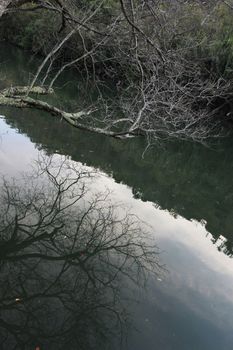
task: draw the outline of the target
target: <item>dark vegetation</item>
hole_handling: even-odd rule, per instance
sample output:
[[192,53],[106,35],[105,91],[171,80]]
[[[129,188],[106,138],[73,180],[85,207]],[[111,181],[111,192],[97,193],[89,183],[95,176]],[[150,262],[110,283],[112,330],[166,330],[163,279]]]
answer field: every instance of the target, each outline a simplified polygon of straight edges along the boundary
[[[157,26],[163,24],[164,28],[160,28],[159,38],[162,48],[171,49],[178,49],[185,50],[185,58],[195,60],[202,66],[204,77],[212,74],[218,78],[221,77],[233,78],[233,34],[232,13],[230,7],[223,1],[212,1],[207,6],[206,2],[197,1],[157,1],[159,4],[158,21]],[[40,9],[36,11],[27,11],[11,12],[3,17],[0,22],[1,38],[17,45],[24,49],[38,54],[47,55],[57,41],[61,39],[67,30],[63,25],[61,16],[55,12],[51,15],[50,10]],[[104,31],[106,26],[110,23],[111,18],[117,14],[120,10],[118,1],[105,1],[101,7],[98,15],[95,19],[95,25],[97,22],[99,31]],[[68,56],[74,56],[77,52],[82,50],[79,34],[76,34],[64,47],[60,54],[60,60],[68,50]],[[99,38],[99,34],[88,30],[84,32],[86,43],[91,47]],[[104,52],[102,54],[110,57],[114,54],[111,52],[119,47],[112,42],[101,48]],[[85,13],[86,9],[95,3],[94,1],[77,1],[79,8],[79,15]],[[129,42],[128,31],[123,32],[124,27],[122,26],[121,36],[122,42],[122,48],[127,49]],[[144,27],[146,24],[148,31],[155,24],[149,16],[144,19]],[[99,57],[96,61],[100,61],[101,55],[100,50]],[[122,58],[125,52],[121,52]],[[104,74],[104,67],[102,67]]]

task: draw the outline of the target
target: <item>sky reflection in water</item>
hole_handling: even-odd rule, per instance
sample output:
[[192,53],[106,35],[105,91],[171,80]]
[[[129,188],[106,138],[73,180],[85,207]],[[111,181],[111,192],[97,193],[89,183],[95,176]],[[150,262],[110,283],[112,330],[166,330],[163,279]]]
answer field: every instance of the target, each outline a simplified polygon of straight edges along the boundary
[[[130,187],[117,182],[110,176],[99,171],[92,184],[92,191],[103,191],[107,188],[111,190],[111,198],[113,202],[122,203],[128,207],[143,220],[150,225],[160,251],[160,260],[166,267],[164,274],[156,280],[150,279],[148,291],[139,295],[141,302],[137,305],[128,305],[129,310],[131,309],[138,332],[129,335],[128,343],[129,349],[134,350],[145,348],[149,350],[156,349],[162,350],[179,349],[189,350],[230,349],[233,345],[233,263],[231,258],[217,249],[218,244],[213,246],[211,233],[207,232],[203,223],[188,220],[180,216],[161,209],[155,203],[147,202],[135,198]],[[17,176],[20,171],[27,171],[31,164],[32,160],[37,158],[39,152],[26,136],[20,134],[8,127],[3,118],[0,118],[0,172],[4,175]]]

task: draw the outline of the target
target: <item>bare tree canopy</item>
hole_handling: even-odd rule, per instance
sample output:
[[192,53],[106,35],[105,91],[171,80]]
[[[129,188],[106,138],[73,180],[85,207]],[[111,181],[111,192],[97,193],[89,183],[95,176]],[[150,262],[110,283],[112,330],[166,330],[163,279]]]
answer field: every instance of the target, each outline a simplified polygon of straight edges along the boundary
[[[218,11],[230,8],[230,3],[225,1],[215,1],[210,4],[204,2],[172,1],[129,1],[121,0],[111,3],[107,0],[92,2],[52,0],[44,1],[29,1],[6,2],[3,7],[7,17],[16,12],[23,16],[25,12],[53,14],[55,19],[52,35],[46,42],[46,52],[31,80],[27,86],[8,88],[0,92],[0,104],[20,108],[35,108],[44,110],[70,123],[73,127],[117,138],[127,138],[141,135],[146,136],[149,144],[157,139],[171,137],[204,141],[211,136],[218,136],[221,132],[223,120],[231,119],[232,80],[208,67],[210,60],[208,55],[213,45],[212,17],[218,16]],[[68,112],[37,98],[32,98],[31,93],[52,93],[60,76],[66,69],[80,66],[86,74],[88,82],[95,85],[99,95],[95,108],[89,108]],[[107,83],[105,77],[113,82],[114,101],[102,95],[101,86]],[[190,17],[189,8],[194,12],[194,22]],[[102,76],[96,74],[100,66]],[[187,18],[192,25],[187,28]],[[196,58],[196,51],[201,57]]]

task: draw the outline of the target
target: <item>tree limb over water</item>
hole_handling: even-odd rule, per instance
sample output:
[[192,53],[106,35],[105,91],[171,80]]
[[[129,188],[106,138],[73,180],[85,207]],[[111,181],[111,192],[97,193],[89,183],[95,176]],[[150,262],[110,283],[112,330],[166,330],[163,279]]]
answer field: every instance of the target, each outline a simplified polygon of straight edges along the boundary
[[[200,28],[195,29],[196,23],[191,29],[186,27],[181,30],[189,2],[172,1],[158,2],[131,1],[119,0],[111,6],[104,0],[98,3],[81,3],[73,1],[54,0],[42,1],[38,0],[25,6],[28,1],[10,3],[6,10],[9,17],[11,11],[20,12],[37,10],[39,5],[41,13],[52,13],[58,16],[57,22],[61,24],[54,29],[49,48],[30,81],[21,91],[10,89],[10,97],[6,90],[1,93],[0,104],[21,108],[34,108],[44,110],[65,120],[74,127],[116,138],[125,138],[144,135],[149,144],[161,138],[174,138],[189,139],[202,142],[212,136],[220,136],[223,122],[232,118],[231,108],[232,100],[232,82],[208,69],[208,56],[200,59],[195,58],[195,50],[203,51],[203,42],[197,37],[188,44],[189,34],[195,30],[200,31],[211,19],[221,1],[213,4],[210,9],[199,3],[201,9]],[[79,67],[80,63],[89,83],[94,84],[99,95],[100,112],[97,118],[90,110],[71,113],[40,100],[29,97],[37,86],[45,92],[52,89],[63,72],[70,67]],[[96,73],[97,69],[101,69],[101,74],[112,80],[116,94],[111,101],[102,95],[103,78]],[[66,58],[65,63],[61,58],[67,50],[72,54]],[[182,41],[183,35],[187,35],[187,40]],[[208,54],[208,42],[204,48]]]
[[[21,88],[17,87],[4,90],[0,95],[0,105],[5,106],[19,108],[33,108],[45,111],[51,114],[64,120],[74,127],[79,129],[104,135],[116,138],[125,138],[136,134],[134,129],[128,131],[122,132],[115,132],[102,128],[95,127],[89,126],[79,122],[81,120],[86,116],[86,117],[90,115],[92,111],[81,111],[74,113],[70,113],[66,112],[43,101],[26,96],[23,97],[18,95],[14,95],[14,92],[20,92],[27,91],[28,87],[23,87]],[[37,93],[43,88],[37,87],[33,87],[31,93],[33,92]],[[46,93],[42,90],[44,95]]]

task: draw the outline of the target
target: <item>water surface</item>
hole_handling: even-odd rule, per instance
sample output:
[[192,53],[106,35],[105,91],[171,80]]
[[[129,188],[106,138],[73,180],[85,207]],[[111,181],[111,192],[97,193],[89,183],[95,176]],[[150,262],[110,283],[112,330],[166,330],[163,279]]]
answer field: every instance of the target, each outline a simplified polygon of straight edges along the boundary
[[[63,122],[39,111],[2,108],[0,114],[0,173],[6,176],[19,176],[20,171],[29,171],[30,166],[40,153],[48,155],[68,156],[73,162],[97,171],[98,175],[92,182],[93,191],[111,189],[111,201],[128,207],[144,221],[149,224],[160,253],[159,258],[165,268],[163,273],[155,278],[149,278],[147,291],[135,293],[129,290],[129,295],[140,302],[127,303],[127,310],[131,316],[135,330],[131,330],[128,335],[127,344],[122,345],[130,350],[151,349],[166,350],[183,350],[231,349],[233,345],[233,272],[232,252],[233,236],[233,181],[233,138],[219,140],[209,147],[186,142],[169,142],[161,144],[148,151],[142,159],[145,144],[143,139],[120,141],[76,130]],[[26,68],[24,63],[28,60],[27,54],[2,44],[0,51],[2,64],[2,86],[26,81],[34,68],[34,61]],[[85,94],[85,87],[77,80],[72,84],[57,90],[60,105],[70,107],[74,102],[80,105]],[[106,348],[112,349],[116,342],[113,336],[112,341]],[[59,83],[71,79],[68,72]]]

